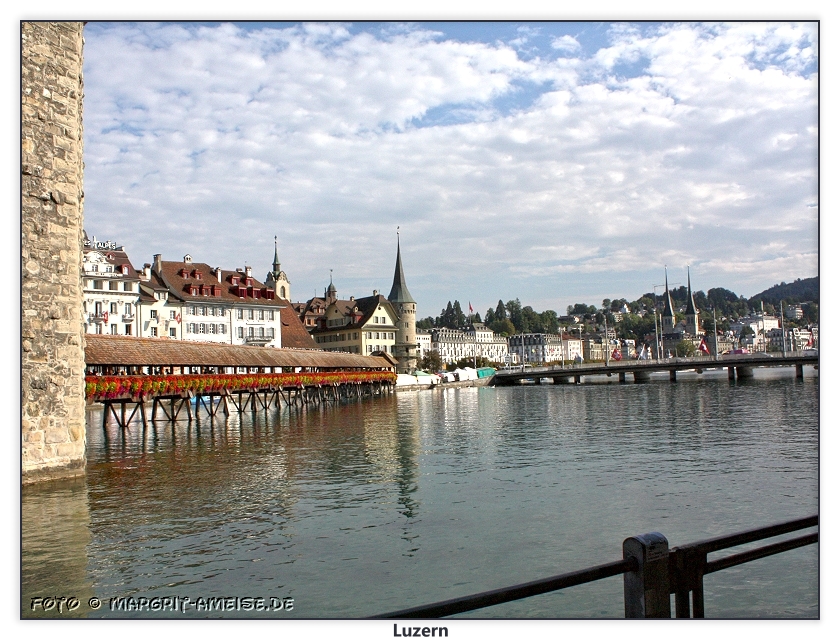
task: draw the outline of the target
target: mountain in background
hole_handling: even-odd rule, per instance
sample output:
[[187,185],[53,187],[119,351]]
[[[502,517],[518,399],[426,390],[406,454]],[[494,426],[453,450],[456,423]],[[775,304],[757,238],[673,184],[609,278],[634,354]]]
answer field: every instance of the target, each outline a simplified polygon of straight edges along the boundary
[[757,304],[761,301],[778,306],[780,300],[784,300],[786,304],[812,302],[819,303],[819,276],[811,278],[798,279],[790,283],[783,282],[755,295],[748,300],[752,304]]

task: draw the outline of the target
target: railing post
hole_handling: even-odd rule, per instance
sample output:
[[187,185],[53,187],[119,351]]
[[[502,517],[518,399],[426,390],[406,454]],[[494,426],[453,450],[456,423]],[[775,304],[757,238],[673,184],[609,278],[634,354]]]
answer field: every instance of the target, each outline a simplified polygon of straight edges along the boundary
[[624,559],[633,558],[637,561],[637,570],[633,572],[625,572],[624,579],[625,618],[671,618],[669,582],[669,548],[667,539],[661,533],[653,532],[626,539],[623,544],[623,555]]

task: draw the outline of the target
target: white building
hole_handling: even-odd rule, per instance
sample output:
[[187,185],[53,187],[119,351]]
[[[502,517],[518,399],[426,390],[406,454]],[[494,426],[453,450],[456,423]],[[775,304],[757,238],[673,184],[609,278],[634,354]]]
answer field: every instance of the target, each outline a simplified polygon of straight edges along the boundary
[[139,276],[131,264],[123,246],[118,246],[114,241],[97,241],[95,235],[91,241],[85,236],[82,258],[83,308],[86,333],[122,335],[138,335],[137,324],[137,309],[140,297]]
[[431,333],[426,330],[418,329],[416,332],[416,339],[418,359],[422,359],[424,357],[432,350]]
[[281,303],[274,290],[254,278],[250,267],[229,271],[194,262],[189,254],[180,262],[162,261],[159,254],[154,256],[148,280],[144,282],[145,293],[153,294],[153,300],[144,299],[143,308],[150,315],[143,318],[142,330],[156,330],[158,337],[167,337],[191,341],[236,344],[249,344],[276,347],[281,347]]
[[443,328],[436,328],[431,331],[431,350],[436,350],[444,363],[452,363],[464,359],[482,357],[486,358],[492,362],[504,363],[509,353],[507,339],[497,335],[482,323],[475,323],[466,330]]

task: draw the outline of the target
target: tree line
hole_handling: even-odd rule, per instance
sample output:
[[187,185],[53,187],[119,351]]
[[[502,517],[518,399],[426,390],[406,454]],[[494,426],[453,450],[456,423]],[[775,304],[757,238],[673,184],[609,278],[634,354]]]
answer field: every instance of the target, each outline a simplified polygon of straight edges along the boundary
[[[562,327],[587,333],[596,331],[607,323],[616,330],[617,338],[635,340],[638,345],[655,332],[654,309],[663,310],[666,295],[647,292],[632,302],[624,298],[603,300],[600,307],[579,303],[567,306],[567,317],[561,318],[555,310],[536,311],[530,306],[523,306],[518,298],[504,302],[500,299],[495,309],[488,308],[483,319],[479,313],[465,313],[459,301],[450,301],[437,317],[427,317],[417,321],[417,328],[430,330],[436,328],[464,329],[474,322],[483,322],[488,328],[505,337],[520,333],[559,333]],[[727,289],[718,287],[692,292],[703,329],[711,335],[716,324],[718,331],[729,330],[729,322],[759,309],[764,301],[764,311],[769,314],[779,314],[782,305],[802,303],[803,318],[797,321],[785,319],[785,326],[804,326],[819,322],[819,278],[815,277],[774,286],[748,299]],[[670,289],[671,298],[675,308],[675,322],[684,320],[684,315],[676,310],[687,304],[688,292],[686,285]],[[569,315],[580,318],[580,323],[569,322]],[[626,306],[631,313],[617,314]]]

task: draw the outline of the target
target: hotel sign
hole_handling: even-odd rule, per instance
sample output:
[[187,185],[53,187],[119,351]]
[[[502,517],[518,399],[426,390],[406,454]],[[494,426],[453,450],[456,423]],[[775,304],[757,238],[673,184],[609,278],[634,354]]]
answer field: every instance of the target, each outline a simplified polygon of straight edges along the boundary
[[92,239],[86,239],[84,242],[84,246],[87,248],[94,249],[115,250],[118,248],[117,244],[113,241],[98,241],[94,235]]

